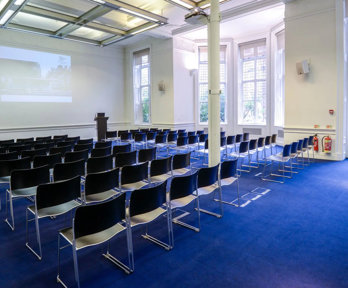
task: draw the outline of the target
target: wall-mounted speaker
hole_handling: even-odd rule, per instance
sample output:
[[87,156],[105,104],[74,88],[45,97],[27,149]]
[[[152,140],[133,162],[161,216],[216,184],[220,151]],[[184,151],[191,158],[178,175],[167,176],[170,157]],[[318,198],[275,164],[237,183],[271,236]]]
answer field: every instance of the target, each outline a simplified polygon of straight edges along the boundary
[[308,74],[310,72],[309,61],[307,60],[303,60],[303,61],[296,63],[297,74],[299,75]]

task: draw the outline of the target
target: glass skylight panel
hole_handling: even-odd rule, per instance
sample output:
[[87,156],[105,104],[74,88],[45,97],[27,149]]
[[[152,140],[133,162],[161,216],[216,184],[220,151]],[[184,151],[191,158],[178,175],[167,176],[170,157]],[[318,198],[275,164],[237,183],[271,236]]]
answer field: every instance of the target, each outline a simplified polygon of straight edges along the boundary
[[21,12],[20,12],[12,19],[11,23],[37,28],[50,31],[56,31],[58,30],[67,24],[68,23],[47,18],[29,14]]
[[0,13],[2,10],[6,5],[9,0],[0,0]]
[[68,35],[70,35],[97,41],[102,41],[110,37],[115,36],[112,34],[84,27],[80,27]]
[[115,28],[127,30],[134,28],[143,24],[147,23],[148,21],[141,18],[132,16],[128,14],[113,10],[106,14],[101,17],[97,18],[96,21],[110,26]]

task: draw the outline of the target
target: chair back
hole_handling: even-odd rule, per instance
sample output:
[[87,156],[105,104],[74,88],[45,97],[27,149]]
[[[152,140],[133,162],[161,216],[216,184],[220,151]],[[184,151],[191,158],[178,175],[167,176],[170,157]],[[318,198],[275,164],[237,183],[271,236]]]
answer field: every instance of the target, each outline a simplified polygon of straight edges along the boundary
[[93,148],[93,143],[89,143],[85,144],[76,144],[74,147],[74,151],[77,151],[88,150],[88,153],[90,153]]
[[9,160],[1,160],[0,163],[0,177],[5,177],[10,176],[12,171],[18,169],[30,169],[31,165],[31,162],[29,157],[25,157],[25,158]]
[[177,154],[173,156],[172,167],[173,170],[178,169],[185,168],[189,166],[190,166],[191,162],[191,152],[183,154]]
[[161,159],[157,159],[152,161],[150,167],[150,175],[151,177],[154,176],[166,174],[170,172],[171,172],[172,156],[169,157]]
[[90,139],[81,139],[77,141],[78,146],[80,144],[93,144],[93,138],[88,138]]
[[155,138],[157,134],[157,132],[151,131],[149,133],[148,131],[146,135],[147,137],[147,141],[154,140],[155,140]]
[[7,152],[7,148],[1,147],[0,148],[0,153],[3,154]]
[[282,155],[283,159],[285,157],[289,157],[291,152],[291,145],[287,144],[288,145],[285,145],[283,149]]
[[15,151],[19,153],[20,153],[25,150],[31,150],[32,146],[31,144],[25,144],[21,145],[22,144],[18,145],[9,146],[8,149],[9,152],[13,152]]
[[308,147],[308,141],[309,139],[308,138],[304,138],[303,141],[303,148],[307,149]]
[[37,186],[41,184],[48,183],[50,182],[50,178],[49,167],[46,165],[41,167],[25,169],[13,170],[11,173],[11,178],[10,182],[11,186],[11,190],[13,190]]
[[232,160],[228,160],[221,163],[220,175],[220,179],[224,179],[237,176],[237,167],[238,159],[234,159]]
[[253,139],[249,141],[249,151],[252,150],[256,150],[257,146],[258,139],[257,141],[257,139]]
[[87,174],[92,173],[94,173],[106,171],[113,169],[113,156],[111,155],[107,155],[109,156],[96,157],[92,157],[87,160]]
[[302,151],[303,147],[303,139],[302,139],[298,141],[298,145],[297,149],[298,151]]
[[309,146],[313,146],[314,142],[313,144],[314,136],[312,135],[310,136],[309,137],[308,144]]
[[53,139],[64,139],[68,138],[68,135],[66,134],[64,135],[55,135],[54,134]]
[[0,147],[6,146],[6,145],[15,143],[14,139],[10,139],[8,140],[0,140]]
[[188,133],[186,132],[181,132],[183,133],[178,133],[178,137],[188,137]]
[[31,138],[20,138],[16,139],[16,143],[25,143],[32,142],[34,141],[34,137],[29,137]]
[[108,171],[106,171],[95,173],[91,173],[87,174],[85,181],[85,195],[88,195],[100,193],[116,188],[119,188],[119,168],[115,168],[117,169],[112,169]]
[[199,169],[198,171],[197,188],[209,186],[215,184],[218,180],[219,164],[216,165],[211,167],[207,167]]
[[127,130],[119,130],[118,133],[118,137],[122,137],[120,136],[125,133],[129,133],[129,131]]
[[117,153],[115,160],[115,167],[122,167],[132,165],[137,163],[137,151],[133,151],[131,152]]
[[100,232],[112,227],[113,226],[122,221],[125,220],[126,200],[126,193],[119,195],[118,197],[108,201],[92,205],[86,205],[78,207],[75,212],[73,228],[73,232],[75,239]]
[[123,145],[119,145],[113,146],[113,153],[112,153],[114,157],[119,153],[130,152],[131,150],[131,144],[129,143],[130,144]]
[[180,134],[178,133],[182,133],[186,132],[186,129],[179,129],[177,133]]
[[271,136],[266,136],[265,139],[265,146],[269,146],[271,143]]
[[226,132],[224,131],[220,131],[220,137],[225,137],[226,136]]
[[277,134],[272,134],[271,139],[271,144],[276,144]]
[[150,129],[148,128],[143,128],[139,130],[141,131],[139,132],[142,132],[146,134],[146,133],[150,131]]
[[70,141],[74,143],[74,144],[78,144],[76,143],[80,140],[80,136],[76,136],[74,137],[68,137],[67,136],[66,141]]
[[195,172],[195,173],[185,176],[174,177],[172,180],[170,187],[170,199],[173,200],[191,195],[192,194],[197,190],[197,179],[198,171]]
[[65,153],[64,162],[71,162],[83,159],[86,162],[88,159],[89,154],[87,149],[85,150],[80,150],[72,152],[67,152]]
[[248,152],[249,145],[249,141],[244,141],[240,143],[239,149],[239,153],[244,153]]
[[138,162],[150,162],[156,159],[156,147],[152,148],[139,150],[138,155]]
[[122,185],[127,184],[134,183],[148,179],[148,162],[145,162],[140,164],[131,166],[125,166],[122,168],[121,177],[121,183]]
[[96,148],[92,149],[91,153],[91,157],[99,157],[111,155],[111,147],[106,147],[102,148]]
[[55,145],[54,142],[46,142],[44,143],[38,143],[34,145],[34,149],[40,149],[45,148],[47,151]]
[[158,208],[163,206],[166,202],[166,193],[167,181],[163,182],[150,188],[135,190],[131,192],[130,201],[130,217],[150,212]]
[[190,137],[191,136],[195,136],[196,134],[196,132],[194,131],[189,131],[188,133],[187,131],[187,136]]
[[[168,142],[172,142],[177,141],[178,137],[178,134],[176,133],[169,133],[168,136]],[[170,132],[172,132],[171,130]]]
[[199,138],[199,142],[201,143],[205,143],[208,138],[208,134],[200,134]]
[[60,205],[78,199],[81,195],[81,176],[76,176],[76,177],[66,180],[51,183],[41,184],[37,187],[36,201],[36,205],[38,210],[49,207]]
[[47,142],[47,141],[51,141],[51,136],[45,136],[43,137],[36,137],[36,141]]
[[166,143],[167,137],[167,135],[165,134],[157,134],[155,138],[155,143],[158,144]]
[[178,134],[178,130],[171,130],[170,129],[169,134]]
[[112,147],[112,141],[98,141],[100,142],[96,142],[94,146],[94,148],[101,148]]
[[190,135],[192,136],[187,136],[189,137],[188,140],[188,144],[197,144],[199,141],[199,136],[195,135]]
[[65,153],[71,151],[71,146],[67,145],[69,146],[54,147],[50,148],[49,152],[50,156],[52,154],[57,154],[57,153],[61,154],[62,158],[65,154]]
[[120,137],[121,141],[131,140],[133,139],[132,135],[134,135],[130,132],[125,132],[121,134]]
[[14,151],[12,152],[4,153],[0,153],[0,161],[5,160],[11,160],[18,159],[18,154],[19,156],[18,152]]
[[259,139],[258,137],[257,146],[259,148],[261,148],[265,146],[265,138],[264,137],[260,137]]
[[33,161],[34,157],[37,156],[41,155],[42,156],[47,155],[47,151],[48,152],[46,148],[40,148],[42,149],[28,150],[23,150],[21,153],[21,157],[30,157],[30,160]]
[[239,143],[243,141],[243,134],[237,134],[236,137],[236,143]]
[[51,169],[52,168],[56,165],[54,164],[60,163],[62,162],[62,158],[60,153],[55,153],[57,154],[43,155],[45,156],[38,155],[40,156],[35,156],[33,160],[33,166],[34,168],[46,165]]
[[187,136],[181,137],[179,136],[177,139],[177,145],[178,147],[187,145],[188,143],[188,138]]
[[57,181],[64,180],[72,178],[76,176],[84,176],[85,174],[85,160],[82,159],[77,161],[65,163],[57,163],[54,167],[53,171],[53,175],[54,181]]
[[248,141],[249,139],[249,134],[250,133],[246,132],[244,133],[243,134],[243,141]]
[[69,146],[71,151],[72,149],[75,145],[74,141],[60,141],[62,142],[58,142],[56,146],[58,147]]
[[226,136],[221,136],[220,139],[220,147],[225,147],[227,142],[227,140]]
[[145,142],[147,138],[146,139],[146,134],[144,133],[135,133],[134,137],[134,141],[137,142]]
[[297,153],[298,147],[298,142],[293,142],[291,145],[291,154],[293,154]]
[[116,138],[117,136],[117,131],[106,131],[106,138]]
[[200,136],[200,135],[204,134],[204,130],[197,130],[196,133],[196,135]]
[[227,145],[231,145],[235,144],[235,135],[229,135],[231,136],[227,136]]

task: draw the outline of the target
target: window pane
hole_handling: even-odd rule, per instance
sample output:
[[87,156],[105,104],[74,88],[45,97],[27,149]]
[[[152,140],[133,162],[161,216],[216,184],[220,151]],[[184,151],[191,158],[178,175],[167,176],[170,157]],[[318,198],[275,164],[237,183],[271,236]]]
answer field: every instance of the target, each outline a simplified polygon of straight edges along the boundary
[[242,58],[249,58],[254,57],[255,52],[254,51],[254,47],[252,47],[250,48],[244,49],[243,53]]
[[142,103],[142,106],[143,122],[148,123],[150,121],[149,112],[149,101],[146,101]]
[[220,63],[220,82],[226,82],[226,64],[224,63]]
[[148,85],[149,83],[149,68],[147,67],[143,68],[141,70],[141,83],[142,87],[144,85]]
[[208,48],[203,46],[200,46],[199,49],[199,61],[202,62],[207,62],[208,60]]
[[243,92],[243,99],[244,101],[248,100],[252,101],[254,100],[255,90],[255,83],[253,82],[246,82],[248,83],[243,83],[242,94]]
[[243,122],[246,123],[253,123],[254,121],[254,116],[255,112],[254,101],[244,101],[243,104]]
[[257,82],[256,87],[257,87],[256,94],[256,100],[262,101],[264,101],[262,100],[266,98],[266,81],[260,81],[262,82]]
[[143,64],[147,64],[148,62],[149,56],[147,55],[145,55],[141,57],[141,63]]
[[253,60],[251,61],[244,61],[243,64],[242,80],[245,81],[247,81],[254,80],[255,74],[255,61]]
[[200,122],[208,122],[208,102],[201,102],[200,105]]
[[266,56],[266,46],[264,45],[257,47],[257,56],[262,57]]
[[146,87],[142,87],[141,90],[141,98],[142,102],[150,100],[149,99],[149,88],[147,85]]
[[208,83],[208,64],[200,64],[199,67],[199,81],[200,83],[204,82]]
[[257,123],[261,123],[265,124],[266,122],[265,115],[266,117],[266,108],[265,101],[257,101],[256,104],[256,112],[255,110],[256,117],[255,122]]
[[199,101],[202,102],[208,102],[208,84],[200,84],[199,87]]
[[225,116],[226,118],[226,112],[225,114],[226,108],[225,101],[220,101],[220,121],[222,122],[226,122],[225,119],[226,121]]
[[256,79],[266,79],[266,59],[264,58],[262,59],[258,59],[256,62]]

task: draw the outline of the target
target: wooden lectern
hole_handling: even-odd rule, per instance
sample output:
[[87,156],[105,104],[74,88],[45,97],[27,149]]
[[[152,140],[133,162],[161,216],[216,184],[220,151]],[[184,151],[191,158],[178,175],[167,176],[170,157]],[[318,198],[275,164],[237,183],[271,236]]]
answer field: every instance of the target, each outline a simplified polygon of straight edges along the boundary
[[106,137],[107,125],[107,121],[109,118],[110,117],[105,117],[105,113],[97,113],[94,119],[96,122],[97,133],[98,141],[104,140]]

